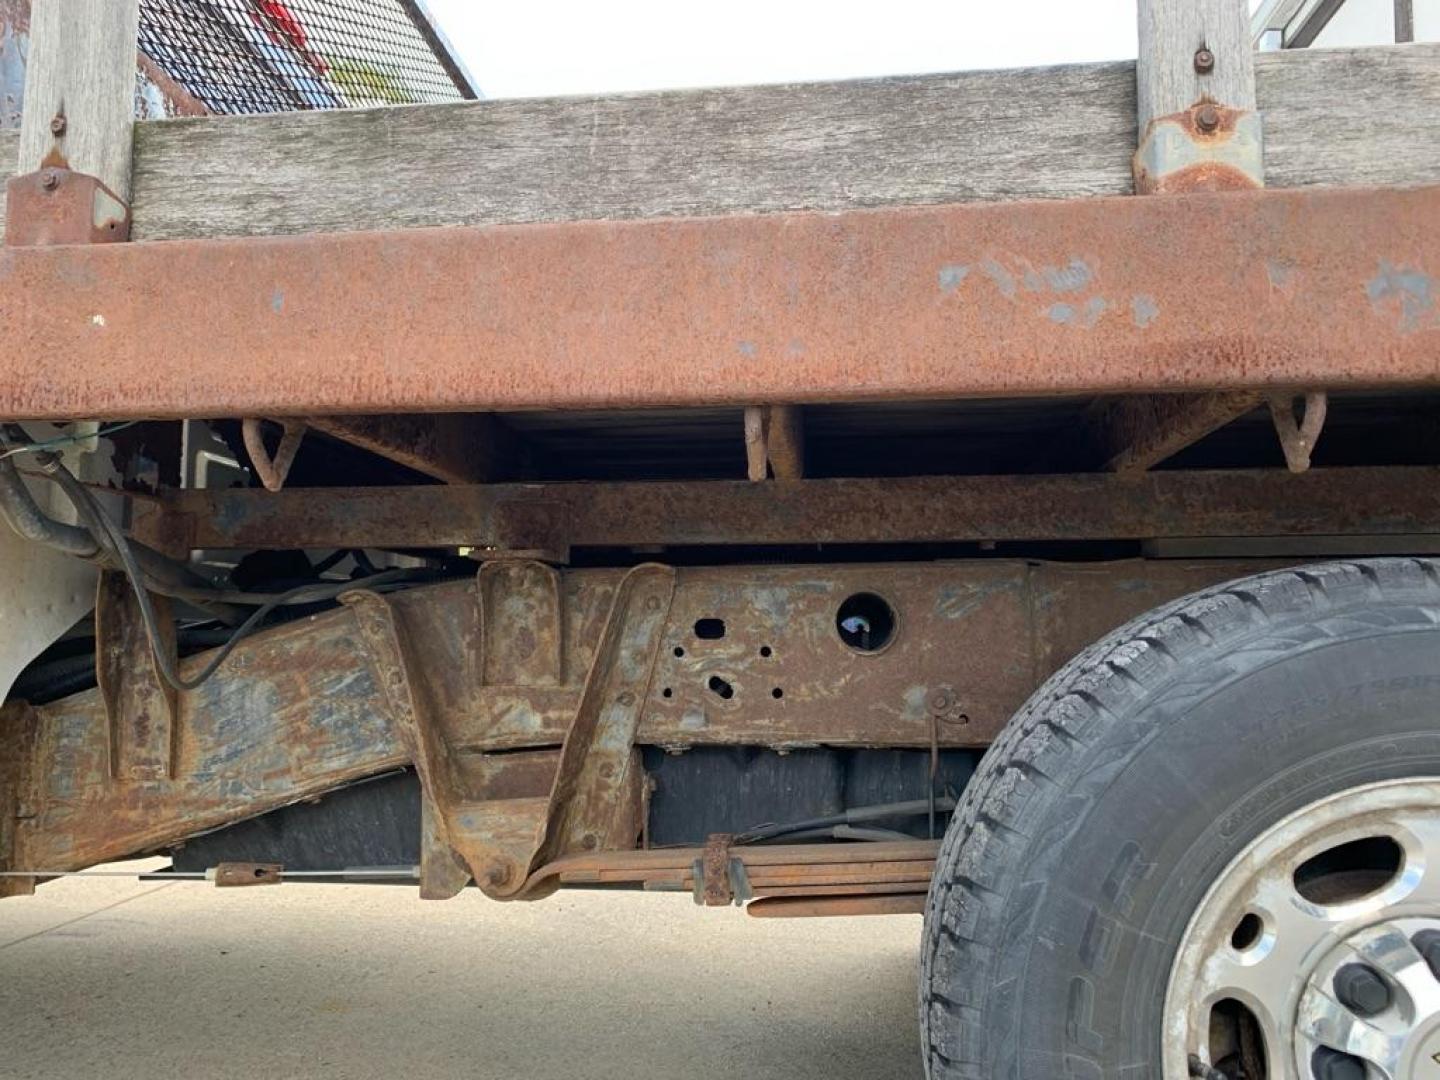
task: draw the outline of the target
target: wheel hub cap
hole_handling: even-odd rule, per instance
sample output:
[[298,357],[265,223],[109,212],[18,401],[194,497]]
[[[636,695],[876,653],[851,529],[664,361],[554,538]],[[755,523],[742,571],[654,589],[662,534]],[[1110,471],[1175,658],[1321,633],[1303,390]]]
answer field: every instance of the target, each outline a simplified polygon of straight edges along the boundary
[[1440,1080],[1440,779],[1412,779],[1365,785],[1313,803],[1264,831],[1218,875],[1183,935],[1168,985],[1162,1045],[1166,1080],[1195,1076],[1282,1080]]

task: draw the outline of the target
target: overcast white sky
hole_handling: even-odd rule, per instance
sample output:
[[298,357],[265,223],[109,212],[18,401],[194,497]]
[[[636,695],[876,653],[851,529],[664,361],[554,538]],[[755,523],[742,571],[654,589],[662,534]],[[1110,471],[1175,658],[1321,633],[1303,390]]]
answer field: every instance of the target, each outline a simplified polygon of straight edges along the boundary
[[854,77],[1130,58],[1136,55],[1135,0],[666,0],[504,0],[429,0],[429,5],[487,97],[532,96]]

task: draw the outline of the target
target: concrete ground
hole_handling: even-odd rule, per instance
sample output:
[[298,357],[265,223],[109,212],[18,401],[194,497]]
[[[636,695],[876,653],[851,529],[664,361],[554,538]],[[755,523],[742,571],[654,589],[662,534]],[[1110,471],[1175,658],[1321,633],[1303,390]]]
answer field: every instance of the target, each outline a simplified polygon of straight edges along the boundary
[[537,904],[496,904],[473,891],[448,902],[420,902],[413,887],[300,884],[222,891],[201,883],[158,883],[119,879],[70,879],[43,886],[35,897],[0,901],[0,1077],[16,1080],[103,1076],[110,1080],[173,1078],[475,1078],[479,1080],[591,1080],[683,1077],[687,1080],[917,1080],[921,1075],[915,1010],[919,916],[810,920],[756,920],[735,911],[702,911],[683,896],[567,893]]

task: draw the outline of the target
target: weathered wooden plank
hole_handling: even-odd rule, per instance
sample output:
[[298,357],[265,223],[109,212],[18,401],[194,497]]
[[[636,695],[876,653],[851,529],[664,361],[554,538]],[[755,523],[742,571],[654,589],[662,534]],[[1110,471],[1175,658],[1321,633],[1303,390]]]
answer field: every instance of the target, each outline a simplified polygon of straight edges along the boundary
[[1260,54],[1256,56],[1259,105],[1264,115],[1266,184],[1275,187],[1322,185],[1386,185],[1440,181],[1440,43],[1421,43],[1367,48],[1299,50]]
[[[1256,106],[1253,48],[1250,38],[1247,0],[1139,0],[1138,13],[1137,109],[1141,131],[1155,118],[1185,110],[1204,97],[1229,107],[1248,109]],[[1214,65],[1203,71],[1195,59],[1200,49],[1209,50]]]
[[[128,197],[130,180],[138,0],[67,0],[36,5],[31,14],[30,47],[26,70],[25,106],[21,126],[19,161],[22,172],[37,169],[50,152],[58,150],[71,169],[97,177],[122,199]],[[52,117],[65,116],[63,134],[52,133]]]
[[[1135,64],[1113,64],[606,97],[486,102],[345,112],[151,121],[137,125],[134,194],[136,239],[256,235],[463,224],[624,218],[1126,194],[1132,190],[1129,160],[1137,134]],[[1266,113],[1267,179],[1271,185],[1415,183],[1440,180],[1440,44],[1260,54],[1255,60],[1259,106]],[[1344,132],[1344,138],[1316,138],[1317,131]]]
[[1130,190],[1129,158],[1134,144],[1134,65],[1113,63],[1057,68],[584,98],[498,101],[459,105],[245,118],[182,120],[142,124],[137,134],[136,239],[269,234],[420,226],[849,208],[860,206],[1116,194]]

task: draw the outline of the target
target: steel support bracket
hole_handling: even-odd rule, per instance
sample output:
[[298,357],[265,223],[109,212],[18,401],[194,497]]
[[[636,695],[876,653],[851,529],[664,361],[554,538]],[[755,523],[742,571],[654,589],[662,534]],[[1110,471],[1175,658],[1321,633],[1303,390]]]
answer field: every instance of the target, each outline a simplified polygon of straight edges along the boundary
[[276,451],[272,457],[265,445],[260,418],[246,418],[242,424],[242,435],[246,450],[256,473],[267,490],[273,492],[282,490],[307,429],[305,422],[296,420],[275,421],[283,427],[283,433]]
[[747,461],[747,474],[750,481],[759,482],[772,477],[779,480],[798,480],[804,477],[804,456],[802,423],[799,407],[790,404],[746,407],[744,415],[744,431]]
[[[178,694],[162,675],[144,626],[136,596],[125,573],[104,570],[98,579],[95,610],[96,632],[95,666],[97,682],[106,714],[109,737],[111,778],[121,781],[159,781],[175,777]],[[163,640],[159,646],[167,650],[173,666],[177,662],[177,646],[168,598],[152,595]]]
[[1202,100],[1186,111],[1156,118],[1149,124],[1132,161],[1137,194],[1166,194],[1244,190],[1264,187],[1263,123],[1259,111],[1231,108]]
[[[354,612],[361,640],[395,732],[411,758],[420,781],[427,816],[421,860],[421,897],[441,900],[455,895],[472,875],[481,889],[491,896],[502,896],[522,885],[544,821],[546,802],[543,798],[488,799],[473,790],[456,752],[447,740],[429,692],[424,668],[403,625],[402,614],[385,596],[359,588],[339,597]],[[457,873],[456,857],[467,872]]]
[[[451,745],[442,724],[443,711],[405,622],[403,605],[370,590],[356,589],[340,598],[354,612],[359,635],[396,734],[416,767],[422,790],[421,896],[440,900],[455,895],[470,877],[493,899],[537,898],[545,892],[531,881],[533,869],[564,856],[634,842],[640,831],[641,780],[639,758],[634,742],[673,597],[675,572],[669,567],[646,563],[629,571],[617,586],[586,681],[556,761],[547,795],[487,791],[482,760]],[[515,562],[483,567],[478,580],[481,653],[470,674],[480,688],[499,680],[535,690],[560,679],[554,642],[532,642],[532,649],[487,650],[498,632],[537,631],[558,642],[561,619],[556,571],[541,565]]]
[[6,211],[5,244],[11,247],[26,247],[124,242],[129,239],[131,219],[129,205],[95,177],[73,171],[61,165],[47,165],[39,170],[8,179],[6,186]]
[[640,790],[635,740],[675,590],[675,569],[657,564],[641,564],[631,569],[619,583],[573,720],[566,737],[549,802],[543,841],[532,864],[532,869],[571,854],[599,850],[615,832],[617,816],[627,804],[625,792]]
[[712,834],[707,839],[701,858],[693,863],[694,897],[696,905],[711,907],[729,906],[735,898],[731,882],[731,845],[734,838],[732,834]]
[[[1302,396],[1283,394],[1269,395],[1268,402],[1273,421],[1289,470],[1294,473],[1303,473],[1309,469],[1314,448],[1323,430],[1328,408],[1328,395],[1324,391],[1307,393]],[[1297,400],[1303,402],[1303,410],[1298,417],[1295,409]]]
[[283,865],[278,863],[222,862],[206,874],[216,887],[225,888],[281,884],[283,880]]

